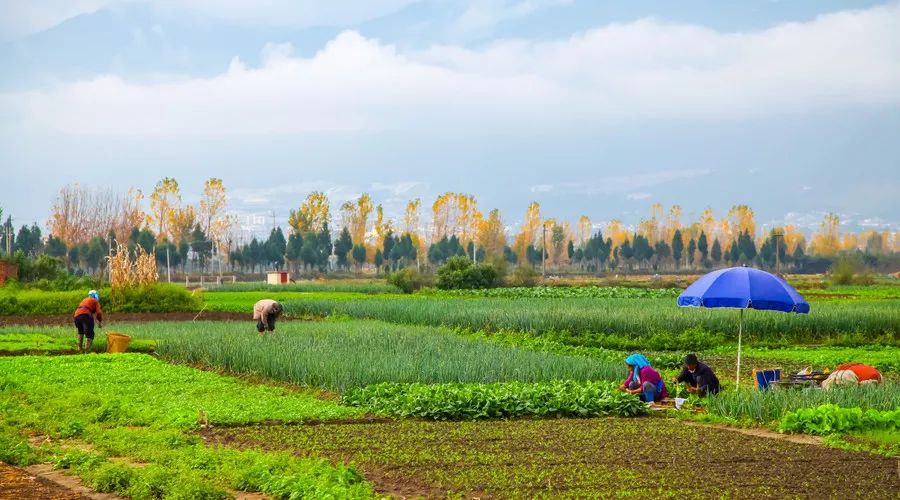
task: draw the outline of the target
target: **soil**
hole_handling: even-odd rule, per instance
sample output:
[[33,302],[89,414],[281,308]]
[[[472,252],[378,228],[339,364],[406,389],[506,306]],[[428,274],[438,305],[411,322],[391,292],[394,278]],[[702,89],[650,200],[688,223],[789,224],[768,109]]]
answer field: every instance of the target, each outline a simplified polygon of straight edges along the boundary
[[45,478],[15,467],[0,462],[0,498],[6,499],[29,500],[42,500],[46,499],[61,500],[90,500],[90,497]]
[[685,425],[679,421],[659,418],[518,420],[489,422],[437,422],[409,420],[308,426],[254,426],[209,430],[203,435],[207,443],[294,451],[298,456],[324,456],[336,463],[353,463],[374,485],[379,493],[405,497],[445,498],[449,495],[486,498],[635,496],[648,497],[683,496],[705,498],[815,498],[848,497],[893,498],[900,489],[897,459],[748,434],[706,426]]
[[[202,312],[133,313],[110,313],[105,315],[104,328],[117,323],[163,321],[191,321],[195,320],[212,321],[230,320],[237,321],[250,321],[252,316],[244,313],[222,312],[215,312],[206,311]],[[35,326],[72,326],[73,319],[70,314],[63,315],[15,316],[0,316],[0,326],[18,325]]]

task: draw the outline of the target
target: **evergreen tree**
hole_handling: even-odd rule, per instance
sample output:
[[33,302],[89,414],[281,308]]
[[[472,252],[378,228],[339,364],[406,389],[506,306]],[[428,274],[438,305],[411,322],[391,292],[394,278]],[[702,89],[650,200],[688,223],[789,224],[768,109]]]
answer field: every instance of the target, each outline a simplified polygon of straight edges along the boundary
[[696,242],[692,237],[689,241],[687,249],[686,259],[688,267],[693,267],[694,259],[696,251]]
[[673,238],[671,244],[671,250],[672,256],[675,262],[676,269],[680,266],[684,249],[684,245],[681,231],[677,229],[676,230],[673,235]]
[[705,232],[701,232],[697,244],[697,249],[699,252],[702,260],[704,261],[707,259],[708,251],[708,244],[707,237]]
[[718,239],[715,239],[713,243],[712,247],[710,251],[710,255],[713,261],[717,264],[721,262],[723,256],[721,246]]
[[353,246],[351,235],[348,228],[344,226],[335,244],[334,250],[337,257],[337,262],[340,267],[346,268],[348,264],[348,254],[351,250]]

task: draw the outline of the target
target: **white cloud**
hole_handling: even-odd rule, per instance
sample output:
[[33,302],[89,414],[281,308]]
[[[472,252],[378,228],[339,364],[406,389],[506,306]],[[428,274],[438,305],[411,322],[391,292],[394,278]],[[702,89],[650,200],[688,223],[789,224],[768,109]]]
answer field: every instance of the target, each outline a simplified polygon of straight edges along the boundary
[[649,199],[652,197],[652,193],[640,192],[638,193],[629,193],[626,197],[626,199],[631,200],[644,200]]
[[531,186],[530,191],[533,193],[544,193],[553,191],[555,186],[551,184],[542,184],[538,185]]
[[415,181],[401,181],[403,182],[391,183],[386,183],[376,182],[371,185],[372,191],[384,191],[389,192],[396,196],[404,194],[416,188],[423,187],[427,187],[426,183]]
[[507,40],[477,50],[446,46],[411,53],[349,31],[341,34],[312,57],[293,57],[288,46],[267,45],[261,67],[250,68],[235,58],[226,72],[210,78],[187,78],[152,84],[130,82],[112,74],[0,99],[0,106],[22,114],[22,123],[72,134],[123,135],[254,135],[293,134],[314,131],[401,130],[536,131],[563,130],[567,127],[612,127],[628,121],[671,120],[715,120],[860,107],[882,108],[900,103],[900,4],[831,14],[803,23],[789,23],[759,32],[723,33],[701,27],[648,20],[607,26],[562,40],[534,42]]

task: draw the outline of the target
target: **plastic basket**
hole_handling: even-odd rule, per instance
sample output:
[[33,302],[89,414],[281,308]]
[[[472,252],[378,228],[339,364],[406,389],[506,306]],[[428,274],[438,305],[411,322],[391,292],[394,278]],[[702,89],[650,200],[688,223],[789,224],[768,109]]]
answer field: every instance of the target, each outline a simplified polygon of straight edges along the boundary
[[120,333],[111,332],[106,334],[107,340],[107,353],[126,353],[131,339],[130,336]]

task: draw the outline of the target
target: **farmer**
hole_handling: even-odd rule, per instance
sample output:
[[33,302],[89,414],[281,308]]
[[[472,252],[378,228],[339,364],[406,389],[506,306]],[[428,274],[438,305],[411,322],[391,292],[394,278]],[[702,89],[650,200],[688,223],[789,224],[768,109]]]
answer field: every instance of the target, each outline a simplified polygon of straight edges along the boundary
[[[74,313],[74,323],[77,329],[78,343],[78,350],[82,353],[91,352],[93,340],[95,335],[94,328],[94,316],[96,316],[98,327],[102,328],[102,312],[99,300],[99,293],[95,290],[91,290],[86,298],[81,301]],[[86,349],[83,343],[85,335],[87,339]]]
[[709,394],[717,394],[720,389],[720,383],[713,371],[708,365],[699,362],[696,354],[688,354],[685,358],[684,365],[680,374],[676,377],[672,379],[673,383],[687,383],[687,389],[689,393],[705,396]]
[[848,384],[855,384],[859,385],[866,384],[877,384],[883,382],[883,375],[874,367],[859,363],[847,363],[836,366],[835,371],[830,374],[827,379],[822,382],[823,389],[830,389],[833,385]]
[[264,334],[266,331],[270,332],[274,332],[276,319],[282,314],[283,310],[282,305],[275,301],[270,299],[264,299],[257,302],[254,306],[253,319],[257,321],[257,329],[260,334]]
[[640,394],[641,401],[648,402],[653,402],[665,399],[668,395],[667,389],[658,372],[652,367],[647,359],[641,354],[635,353],[626,358],[625,363],[629,370],[628,376],[619,388],[632,394]]

